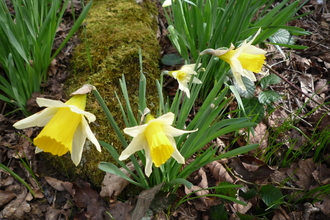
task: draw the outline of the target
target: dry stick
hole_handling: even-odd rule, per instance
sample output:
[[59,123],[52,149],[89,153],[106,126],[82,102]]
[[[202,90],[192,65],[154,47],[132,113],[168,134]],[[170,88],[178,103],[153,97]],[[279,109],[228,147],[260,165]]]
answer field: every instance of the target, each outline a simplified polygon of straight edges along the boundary
[[326,107],[327,106],[321,104],[317,101],[310,95],[304,92],[300,89],[297,87],[292,83],[282,76],[277,72],[270,67],[269,65],[265,64],[265,67],[271,71],[271,72],[275,74],[291,86],[297,90],[301,93],[303,94],[312,100],[312,101],[326,109],[329,113],[330,111],[330,109]]

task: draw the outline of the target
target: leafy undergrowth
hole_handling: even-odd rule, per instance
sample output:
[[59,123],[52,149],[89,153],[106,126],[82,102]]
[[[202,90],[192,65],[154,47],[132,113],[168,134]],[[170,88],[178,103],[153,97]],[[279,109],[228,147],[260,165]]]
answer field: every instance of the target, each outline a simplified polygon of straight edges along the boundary
[[[305,5],[299,13],[313,12],[309,15],[290,24],[310,31],[312,35],[302,36],[296,40],[296,44],[310,47],[304,50],[288,50],[282,48],[282,53],[274,47],[267,46],[267,63],[278,73],[291,83],[283,81],[270,87],[270,89],[279,93],[281,98],[270,112],[254,129],[254,135],[241,131],[239,136],[233,134],[229,136],[218,137],[214,142],[219,148],[219,154],[236,139],[235,147],[256,143],[261,144],[258,149],[246,155],[212,162],[191,175],[188,180],[194,184],[192,188],[181,187],[175,194],[164,194],[158,191],[160,187],[144,191],[131,187],[128,183],[114,175],[106,174],[103,189],[94,188],[87,180],[78,180],[74,182],[67,176],[60,175],[58,171],[49,169],[43,160],[42,155],[35,155],[33,146],[30,141],[37,134],[38,129],[25,129],[21,136],[11,125],[18,120],[17,115],[8,114],[9,108],[1,104],[0,125],[0,162],[8,167],[29,184],[34,193],[34,198],[24,185],[6,172],[0,171],[0,219],[129,219],[129,212],[138,215],[138,211],[146,210],[146,219],[282,219],[330,219],[330,166],[329,89],[328,85],[329,79],[330,57],[329,48],[330,42],[328,38],[330,30],[329,23],[330,14],[327,10],[330,6],[313,0]],[[48,85],[45,89],[50,97],[60,99],[65,97],[60,83],[67,74],[64,70],[71,53],[60,55],[50,69],[51,73]],[[166,37],[165,27],[160,26],[159,42],[163,49],[162,54],[175,54],[175,50]],[[165,82],[164,87],[170,96],[176,93],[177,83],[170,78]],[[163,69],[169,70],[177,68],[176,66],[163,66]],[[230,109],[236,109],[236,103],[232,103]],[[161,12],[160,19],[166,24]],[[194,160],[193,156],[187,162]],[[312,99],[306,95],[313,95]]]

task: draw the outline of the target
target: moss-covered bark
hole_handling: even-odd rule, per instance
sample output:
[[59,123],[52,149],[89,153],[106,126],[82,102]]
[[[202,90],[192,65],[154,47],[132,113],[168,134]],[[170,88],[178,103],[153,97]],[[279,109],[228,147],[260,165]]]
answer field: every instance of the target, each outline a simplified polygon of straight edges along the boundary
[[[141,46],[143,58],[143,69],[146,74],[148,86],[147,93],[149,95],[148,100],[156,104],[158,100],[156,95],[155,79],[159,78],[159,69],[158,65],[160,53],[158,41],[156,38],[157,24],[157,9],[154,2],[150,0],[144,0],[142,4],[138,4],[133,0],[94,0],[93,4],[85,21],[86,27],[86,36],[83,31],[80,36],[83,42],[76,48],[72,62],[72,72],[70,80],[67,83],[68,93],[75,90],[84,84],[91,84],[95,86],[102,95],[114,117],[118,122],[121,128],[124,127],[118,103],[115,97],[115,90],[120,94],[119,80],[124,73],[132,103],[137,103],[138,99],[138,88],[140,72],[138,49]],[[104,173],[97,168],[100,161],[111,161],[112,159],[107,150],[103,148],[101,153],[96,151],[95,147],[87,143],[85,147],[81,164],[75,170],[70,160],[63,160],[65,168],[70,175],[73,169],[79,177],[88,178],[97,186],[101,183]],[[121,152],[122,147],[116,137],[105,116],[92,95],[90,95],[86,110],[91,112],[97,116],[96,126],[92,124],[91,128],[95,132],[98,139],[111,144]],[[135,111],[137,114],[136,104],[134,104]]]

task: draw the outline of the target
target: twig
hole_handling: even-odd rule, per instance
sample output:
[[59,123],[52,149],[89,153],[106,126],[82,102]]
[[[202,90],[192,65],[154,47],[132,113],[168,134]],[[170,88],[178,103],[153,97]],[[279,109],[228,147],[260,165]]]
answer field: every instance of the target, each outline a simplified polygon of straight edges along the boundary
[[292,87],[294,88],[298,91],[306,96],[311,100],[320,106],[321,106],[329,112],[330,112],[330,109],[324,105],[323,105],[317,101],[310,95],[304,92],[292,83],[282,76],[276,71],[272,69],[269,65],[265,64],[265,67],[270,70],[270,72],[274,73],[275,74],[287,83]]

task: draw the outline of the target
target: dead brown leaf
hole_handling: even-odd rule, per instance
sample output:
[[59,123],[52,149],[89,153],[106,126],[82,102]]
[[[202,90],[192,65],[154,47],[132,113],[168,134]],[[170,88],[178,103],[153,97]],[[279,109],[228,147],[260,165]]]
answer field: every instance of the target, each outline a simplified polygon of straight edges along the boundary
[[65,187],[63,185],[64,182],[60,180],[56,179],[52,177],[48,177],[46,176],[45,178],[46,182],[50,185],[55,189],[58,191],[64,191],[65,189]]
[[229,174],[223,165],[218,161],[214,161],[205,166],[210,170],[210,171],[212,175],[218,182],[221,182],[226,181],[224,182],[234,183],[234,181],[232,177]]
[[110,209],[108,209],[108,211],[113,218],[113,219],[118,220],[126,220],[130,219],[129,213],[133,208],[133,206],[129,204],[125,203],[122,202],[117,200],[117,201],[114,202],[110,204]]
[[16,194],[10,191],[4,191],[0,190],[0,208],[5,205],[9,202],[16,197]]
[[250,182],[263,181],[269,177],[274,171],[275,170],[270,169],[264,162],[254,157],[246,155],[235,158],[231,158],[230,161],[229,167],[231,167],[236,174],[242,179]]
[[312,174],[312,173],[315,169],[316,168],[312,158],[308,158],[310,159],[303,160],[299,160],[298,163],[295,163],[290,166],[290,169],[287,169],[287,173],[293,180],[296,185],[300,188],[304,189],[309,190],[312,184],[312,179],[313,181]]
[[[122,191],[129,183],[128,181],[116,175],[110,173],[106,173],[106,175],[104,177],[100,194],[103,197],[109,197],[110,201],[110,203],[116,201],[117,196],[122,192]],[[135,171],[135,168],[131,161],[126,165],[130,171]],[[124,173],[130,177],[130,175],[124,168],[120,168]],[[143,165],[141,164],[143,163],[139,162],[140,165]]]
[[28,195],[26,186],[12,185],[7,188],[8,191],[13,191],[16,195],[16,199],[13,200],[6,205],[0,212],[0,219],[10,218],[23,219],[26,213],[29,213],[31,209],[30,205],[26,202],[26,199]]
[[97,219],[101,220],[104,219],[103,214],[107,207],[106,203],[105,203],[100,195],[94,190],[90,188],[90,184],[86,182],[80,180],[76,182],[78,183],[67,184],[65,181],[63,184],[64,188],[70,193],[74,200],[77,207],[84,208],[86,209],[79,215],[85,216],[88,219]]
[[254,128],[254,135],[251,134],[249,141],[250,141],[250,144],[254,144],[258,143],[259,145],[258,150],[257,148],[258,153],[262,155],[265,153],[266,149],[268,146],[268,139],[269,133],[267,130],[267,126],[265,123],[261,122]]

